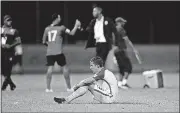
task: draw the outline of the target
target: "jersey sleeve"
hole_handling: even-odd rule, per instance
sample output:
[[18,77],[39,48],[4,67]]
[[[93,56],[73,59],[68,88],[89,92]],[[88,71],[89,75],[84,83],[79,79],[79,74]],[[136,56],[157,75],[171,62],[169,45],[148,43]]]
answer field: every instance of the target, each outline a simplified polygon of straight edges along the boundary
[[104,75],[96,75],[96,73],[93,77],[96,81],[100,80],[104,78]]
[[70,33],[70,29],[66,28],[68,27],[63,26],[63,29],[64,33],[69,34]]
[[19,34],[18,30],[15,30],[14,36],[16,37],[14,38],[18,38],[19,36]]
[[21,40],[21,38],[19,34],[18,30],[15,29],[14,37],[16,41],[19,41],[17,42],[22,43]]
[[47,27],[44,31],[42,43],[45,43],[46,42],[47,34]]

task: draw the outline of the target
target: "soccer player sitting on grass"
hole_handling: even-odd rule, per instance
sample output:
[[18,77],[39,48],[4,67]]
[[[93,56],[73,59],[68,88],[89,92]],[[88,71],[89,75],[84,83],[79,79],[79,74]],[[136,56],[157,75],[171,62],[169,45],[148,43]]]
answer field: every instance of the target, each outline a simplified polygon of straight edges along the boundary
[[114,74],[110,71],[104,68],[103,61],[100,57],[96,56],[98,57],[93,57],[90,61],[90,68],[94,74],[94,76],[83,80],[77,84],[72,88],[74,91],[72,94],[64,98],[60,98],[54,97],[54,101],[60,104],[67,103],[69,103],[75,99],[82,96],[88,92],[89,90],[93,96],[93,99],[98,101],[101,103],[114,103],[116,99],[118,92],[118,83],[116,78]]

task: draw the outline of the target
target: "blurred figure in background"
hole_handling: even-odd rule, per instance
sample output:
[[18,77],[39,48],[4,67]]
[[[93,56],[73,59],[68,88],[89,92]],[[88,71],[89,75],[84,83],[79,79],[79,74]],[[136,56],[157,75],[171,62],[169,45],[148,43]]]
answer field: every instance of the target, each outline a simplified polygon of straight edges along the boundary
[[86,31],[90,32],[89,33],[88,42],[87,40],[86,48],[95,47],[96,47],[96,56],[98,56],[102,58],[104,63],[105,64],[108,54],[112,47],[112,33],[114,33],[116,37],[117,33],[117,31],[113,21],[109,18],[103,16],[102,12],[103,10],[100,6],[94,5],[93,8],[93,15],[94,19],[92,20],[91,21],[89,25],[87,26]]
[[116,24],[116,28],[118,33],[118,35],[119,36],[115,37],[115,46],[117,47],[114,52],[115,57],[118,65],[120,74],[119,76],[118,87],[125,89],[131,88],[130,87],[127,83],[127,81],[130,73],[131,75],[132,71],[132,65],[130,59],[128,58],[127,51],[126,41],[129,41],[128,37],[126,33],[126,32],[123,27],[124,27],[124,26],[127,21],[124,19],[120,17],[117,17],[115,20]]
[[70,35],[74,35],[79,27],[81,26],[81,24],[79,20],[76,20],[74,27],[71,31],[63,25],[59,25],[61,21],[61,17],[60,15],[55,13],[55,14],[52,15],[52,24],[47,27],[46,28],[44,32],[43,39],[43,44],[47,46],[47,54],[46,54],[48,70],[47,68],[47,78],[46,76],[47,87],[46,92],[53,92],[52,88],[51,90],[51,85],[52,73],[55,62],[57,62],[58,65],[62,67],[64,76],[66,81],[67,87],[67,91],[71,91],[70,77],[69,70],[69,69],[66,63],[66,59],[64,54],[63,53],[63,46],[62,48],[63,39],[62,35],[65,33]]
[[18,31],[16,29],[12,28],[12,19],[10,15],[5,15],[4,18],[4,24],[1,29],[1,71],[3,76],[4,74],[5,79],[2,85],[2,91],[6,90],[7,86],[10,85],[10,89],[13,90],[17,87],[16,86],[12,80],[11,78],[11,74],[13,63],[14,58],[15,54],[15,46],[19,45],[20,43],[21,45],[21,39],[20,39]]

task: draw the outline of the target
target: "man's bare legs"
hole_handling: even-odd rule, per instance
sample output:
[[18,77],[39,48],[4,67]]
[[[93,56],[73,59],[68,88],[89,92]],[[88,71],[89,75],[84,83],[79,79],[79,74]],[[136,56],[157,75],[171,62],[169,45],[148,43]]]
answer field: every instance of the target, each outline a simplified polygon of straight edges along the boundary
[[66,82],[67,88],[69,91],[71,88],[70,75],[69,69],[67,65],[66,65],[62,67],[63,71],[63,74]]
[[77,89],[77,90],[67,97],[65,99],[67,104],[68,103],[69,103],[75,99],[82,96],[87,93],[88,89],[88,86],[83,86]]
[[83,86],[79,88],[70,95],[64,98],[60,98],[54,97],[54,101],[60,104],[65,103],[69,103],[75,99],[84,95],[84,93],[85,95],[88,90],[88,86]]
[[51,85],[52,76],[53,66],[48,66],[47,74],[46,78],[46,82],[47,86],[46,92],[52,92]]

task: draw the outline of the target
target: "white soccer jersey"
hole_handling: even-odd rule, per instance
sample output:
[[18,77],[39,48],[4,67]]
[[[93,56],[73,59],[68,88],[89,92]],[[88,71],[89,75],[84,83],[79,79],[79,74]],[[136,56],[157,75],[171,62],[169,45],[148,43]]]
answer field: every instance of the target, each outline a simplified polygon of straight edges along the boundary
[[[97,91],[102,94],[102,101],[105,102],[113,102],[117,96],[118,92],[118,82],[115,76],[111,71],[103,69],[102,71],[97,74],[94,75],[94,79],[95,78],[97,82],[95,84],[95,88],[94,86],[95,91]],[[112,97],[108,96],[110,91],[111,89],[111,93]]]

